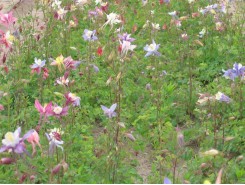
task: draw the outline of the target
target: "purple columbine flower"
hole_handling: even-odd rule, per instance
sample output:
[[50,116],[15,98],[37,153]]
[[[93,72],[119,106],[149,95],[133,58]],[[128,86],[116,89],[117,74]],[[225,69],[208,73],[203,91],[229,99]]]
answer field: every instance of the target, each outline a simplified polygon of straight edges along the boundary
[[110,108],[104,107],[106,106],[101,105],[102,110],[103,110],[105,115],[109,117],[107,118],[111,118],[116,116],[116,113],[114,112],[117,106],[116,102],[115,104],[111,105],[111,107]]
[[225,77],[234,81],[236,77],[241,76],[241,78],[243,78],[245,73],[245,66],[241,66],[243,65],[239,63],[235,63],[233,66],[233,69],[229,69],[225,71],[226,70],[223,70],[224,74],[224,78]]
[[238,76],[243,76],[245,71],[245,66],[241,66],[243,65],[239,63],[235,63],[233,66],[233,69],[237,75]]
[[91,31],[87,29],[85,29],[84,32],[83,37],[85,41],[94,41],[99,39],[95,36],[96,30]]
[[230,103],[231,101],[231,99],[223,93],[222,92],[219,92],[215,95],[215,99],[221,102]]
[[28,153],[25,147],[24,140],[26,140],[34,131],[33,129],[29,131],[21,138],[20,137],[21,131],[21,127],[19,127],[14,131],[16,132],[8,132],[5,134],[5,138],[2,141],[3,146],[0,149],[0,153],[10,150],[11,150],[15,153],[20,154],[24,153],[24,152],[28,154]]
[[122,41],[126,41],[131,42],[135,41],[135,39],[130,37],[132,35],[130,34],[124,33],[121,35],[120,33],[118,36],[121,42]]
[[147,51],[147,54],[144,56],[147,57],[151,55],[155,55],[158,56],[162,55],[157,51],[159,48],[160,44],[156,44],[154,40],[153,39],[152,44],[148,45],[148,43],[144,48],[144,50]]
[[233,69],[228,69],[227,71],[223,70],[224,74],[223,76],[226,78],[231,79],[233,82],[237,76],[237,75]]
[[172,183],[169,178],[165,177],[164,176],[164,180],[163,184],[172,184]]

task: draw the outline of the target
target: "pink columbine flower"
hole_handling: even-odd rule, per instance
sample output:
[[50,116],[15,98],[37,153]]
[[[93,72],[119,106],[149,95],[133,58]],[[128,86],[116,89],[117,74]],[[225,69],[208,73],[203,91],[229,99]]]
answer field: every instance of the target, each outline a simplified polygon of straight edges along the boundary
[[64,76],[61,77],[60,76],[57,80],[56,78],[55,85],[60,84],[58,85],[68,86],[69,82],[69,81],[68,77]]
[[0,13],[0,23],[7,27],[11,26],[12,25],[16,22],[17,18],[16,19],[13,15],[13,12],[12,11],[6,14],[4,14]]
[[74,94],[70,92],[68,93],[67,93],[64,95],[66,99],[66,105],[72,104],[74,106],[80,106],[80,99],[81,101],[80,97],[79,97]]
[[57,118],[61,118],[59,117],[63,116],[67,115],[69,107],[67,106],[63,107],[56,105],[54,107],[53,105],[52,112],[53,110],[53,115],[57,117]]
[[15,37],[9,32],[11,31],[7,31],[5,34],[4,32],[0,30],[0,43],[5,45],[6,48],[11,48],[14,40],[15,40]]
[[59,8],[55,13],[54,18],[58,20],[63,20],[65,16],[68,11],[63,8]]
[[63,60],[64,65],[66,70],[70,70],[70,69],[74,70],[79,66],[81,62],[79,61],[77,61],[73,60],[71,56],[68,57]]
[[39,140],[40,140],[39,135],[35,130],[34,131],[27,139],[28,142],[32,144],[32,150],[33,150],[32,155],[33,157],[36,153],[36,145],[38,145],[41,150],[42,150]]
[[43,116],[47,117],[52,115],[53,114],[52,107],[52,102],[51,102],[46,105],[42,106],[38,100],[35,100],[35,107],[39,112],[40,113],[40,117]]

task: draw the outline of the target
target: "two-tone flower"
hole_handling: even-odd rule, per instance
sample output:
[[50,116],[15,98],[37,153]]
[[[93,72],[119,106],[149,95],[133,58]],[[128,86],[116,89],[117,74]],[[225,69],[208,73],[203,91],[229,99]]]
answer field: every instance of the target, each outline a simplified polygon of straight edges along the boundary
[[47,133],[45,133],[47,138],[49,142],[49,154],[51,155],[53,154],[56,147],[61,148],[62,152],[63,151],[63,147],[62,146],[64,142],[65,141],[62,141],[61,137],[64,132],[57,128],[53,128],[55,129],[51,129],[49,134]]
[[46,60],[43,60],[35,58],[34,60],[34,64],[31,66],[32,72],[37,72],[35,73],[40,74],[41,70],[45,65]]
[[96,30],[91,31],[87,29],[85,29],[83,35],[84,40],[87,41],[93,41],[98,40],[97,36],[94,34],[96,34]]
[[34,131],[33,129],[28,131],[22,138],[20,137],[21,131],[21,127],[19,127],[14,131],[16,132],[7,132],[4,137],[3,141],[2,139],[2,144],[3,144],[1,148],[0,149],[0,153],[7,151],[11,151],[18,154],[27,153],[28,153],[25,146],[24,142]]
[[160,44],[156,44],[154,40],[152,40],[152,44],[148,45],[148,43],[144,48],[144,50],[148,52],[146,53],[145,57],[147,57],[151,55],[156,56],[160,56],[161,55],[158,51]]

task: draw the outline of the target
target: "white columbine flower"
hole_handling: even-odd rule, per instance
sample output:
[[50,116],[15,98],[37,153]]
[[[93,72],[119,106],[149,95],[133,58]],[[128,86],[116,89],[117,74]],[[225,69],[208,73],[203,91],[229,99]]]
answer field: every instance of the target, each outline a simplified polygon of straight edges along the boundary
[[54,1],[51,6],[53,7],[51,8],[58,9],[59,9],[62,2],[58,0],[54,0]]
[[102,0],[95,0],[95,4],[97,5],[102,3]]
[[203,38],[204,34],[205,36],[206,30],[204,27],[200,33],[199,31],[199,38]]
[[161,25],[152,23],[152,25],[153,29],[158,30],[160,30],[160,26]]
[[121,22],[121,20],[119,20],[119,15],[115,13],[109,13],[111,14],[107,15],[107,21],[102,27],[102,28],[109,24],[111,25],[112,28],[114,24],[117,24]]

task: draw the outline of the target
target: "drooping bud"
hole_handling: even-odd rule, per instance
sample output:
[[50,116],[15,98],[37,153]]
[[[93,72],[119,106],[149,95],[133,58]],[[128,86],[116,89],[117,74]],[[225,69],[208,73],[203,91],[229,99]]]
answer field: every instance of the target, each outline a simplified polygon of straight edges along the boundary
[[11,158],[3,158],[0,160],[0,164],[3,164],[8,165],[13,163],[14,161],[15,163],[15,160]]
[[53,175],[57,175],[55,174],[59,173],[60,170],[62,166],[63,165],[59,164],[57,165],[53,168],[51,174]]
[[132,141],[135,141],[136,140],[134,136],[132,134],[128,133],[125,134],[127,138],[128,138]]

